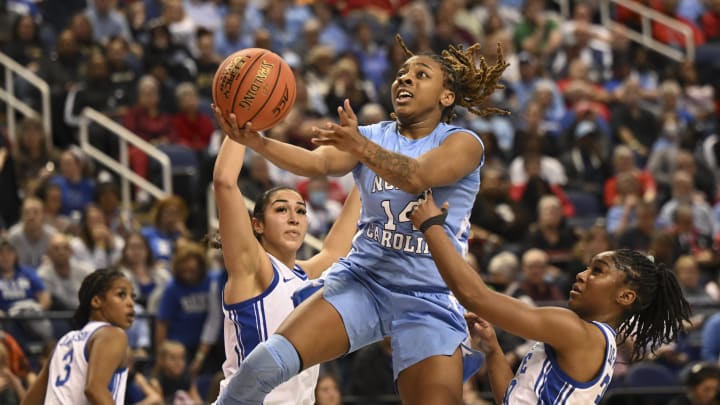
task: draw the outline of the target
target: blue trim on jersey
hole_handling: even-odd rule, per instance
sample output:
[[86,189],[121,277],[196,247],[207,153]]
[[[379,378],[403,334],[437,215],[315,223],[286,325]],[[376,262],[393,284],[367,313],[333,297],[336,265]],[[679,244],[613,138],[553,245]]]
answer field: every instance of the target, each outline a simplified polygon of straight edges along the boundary
[[238,310],[250,305],[264,298],[272,292],[279,282],[280,276],[279,272],[271,260],[271,264],[273,271],[273,279],[271,283],[266,290],[259,295],[237,303],[227,304],[226,305],[223,294],[223,307],[229,312]]
[[[595,322],[590,322],[595,326],[599,328],[605,339],[605,343],[606,345],[603,359],[603,367],[595,378],[588,382],[579,382],[568,376],[561,368],[557,362],[554,349],[549,344],[544,344],[545,350],[548,358],[556,374],[565,381],[577,388],[583,389],[588,388],[598,383],[605,374],[605,370],[610,348],[610,342],[608,341],[608,337],[601,325]],[[615,332],[612,328],[609,328],[614,336]]]
[[243,359],[261,342],[266,340],[268,336],[267,322],[265,315],[264,298],[268,296],[275,288],[278,284],[281,277],[279,271],[271,261],[274,275],[270,286],[258,296],[233,304],[226,304],[223,296],[223,306],[233,324],[234,328],[235,337],[237,344],[234,349],[238,359],[238,367]]
[[308,275],[307,274],[302,268],[302,267],[296,264],[293,269],[291,269],[293,273],[297,276],[302,280],[305,281],[308,279]]

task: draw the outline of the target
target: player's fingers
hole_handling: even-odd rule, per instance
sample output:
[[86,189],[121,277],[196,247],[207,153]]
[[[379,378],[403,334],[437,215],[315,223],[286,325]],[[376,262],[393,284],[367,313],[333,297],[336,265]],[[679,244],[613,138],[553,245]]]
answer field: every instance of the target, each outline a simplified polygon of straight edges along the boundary
[[343,107],[338,107],[337,110],[340,123],[344,126],[350,124],[348,115],[346,111]]
[[349,99],[345,99],[344,105],[344,109],[346,113],[348,118],[353,121],[357,121],[357,117],[353,110]]

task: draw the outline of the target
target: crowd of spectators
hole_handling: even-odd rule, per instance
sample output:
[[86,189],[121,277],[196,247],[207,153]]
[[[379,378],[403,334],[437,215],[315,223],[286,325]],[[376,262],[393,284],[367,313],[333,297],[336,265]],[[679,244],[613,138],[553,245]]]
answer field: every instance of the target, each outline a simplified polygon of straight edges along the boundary
[[[717,116],[720,111],[720,0],[641,0],[644,4],[680,21],[692,30],[698,58],[677,63],[600,24],[597,2],[570,0],[570,16],[561,16],[557,3],[544,0],[327,0],[1,0],[0,35],[2,51],[45,80],[51,88],[52,129],[47,135],[40,120],[25,118],[11,135],[3,124],[0,139],[0,320],[3,331],[0,359],[0,398],[18,398],[16,378],[26,385],[57,337],[70,327],[63,319],[42,317],[47,310],[72,311],[77,305],[77,290],[83,277],[97,268],[119,266],[136,285],[138,320],[129,332],[134,361],[128,403],[194,403],[212,397],[223,354],[220,297],[223,276],[221,252],[206,247],[205,193],[221,137],[210,111],[212,78],[222,59],[242,47],[263,47],[282,55],[295,72],[298,98],[288,118],[265,135],[312,149],[310,127],[334,117],[337,106],[349,98],[363,125],[390,118],[389,85],[406,56],[392,37],[399,32],[414,52],[439,52],[451,44],[482,43],[480,55],[492,62],[498,45],[510,64],[503,77],[504,88],[491,96],[493,105],[512,112],[506,116],[477,117],[461,111],[456,123],[478,132],[486,145],[482,182],[472,214],[468,261],[495,288],[530,302],[563,301],[576,275],[594,254],[617,246],[642,250],[674,269],[689,301],[699,309],[687,334],[652,359],[678,374],[698,360],[717,362],[720,354],[720,315],[712,315],[720,302],[720,147]],[[171,156],[176,194],[157,200],[141,189],[132,189],[133,210],[122,207],[118,175],[88,158],[78,144],[80,116],[86,106],[101,112]],[[249,154],[239,184],[244,194],[252,200],[274,185],[296,186],[308,201],[309,233],[322,240],[339,211],[353,178],[301,178],[275,167],[260,156]],[[381,395],[394,393],[387,341],[330,364],[318,386],[318,403],[339,403],[341,395]],[[135,173],[160,185],[159,164],[141,150],[130,146],[128,163]],[[119,140],[107,130],[91,126],[90,143],[115,159],[119,157]],[[498,332],[509,359],[521,359],[530,342]],[[653,23],[654,38],[681,51],[686,43],[676,31]],[[20,77],[14,78],[15,95],[32,106],[40,106],[39,92]],[[467,385],[467,404],[483,403],[477,392],[488,389],[482,373]],[[639,26],[639,17],[627,8],[612,7],[614,18],[629,26]],[[621,365],[615,373],[619,385],[624,371]]]

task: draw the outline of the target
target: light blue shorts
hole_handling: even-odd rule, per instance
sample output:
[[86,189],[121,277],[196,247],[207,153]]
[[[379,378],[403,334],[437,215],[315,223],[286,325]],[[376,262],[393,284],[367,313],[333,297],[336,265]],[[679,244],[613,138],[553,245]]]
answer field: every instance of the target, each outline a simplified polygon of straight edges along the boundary
[[336,264],[323,275],[324,283],[323,297],[341,314],[349,339],[351,352],[378,341],[387,336],[391,337],[393,369],[395,381],[401,371],[429,357],[439,355],[452,355],[463,343],[463,356],[464,376],[466,380],[479,369],[484,359],[480,352],[468,350],[467,327],[464,317],[464,309],[448,291],[420,291],[380,285],[367,272],[353,271],[345,267],[349,262],[343,264]]

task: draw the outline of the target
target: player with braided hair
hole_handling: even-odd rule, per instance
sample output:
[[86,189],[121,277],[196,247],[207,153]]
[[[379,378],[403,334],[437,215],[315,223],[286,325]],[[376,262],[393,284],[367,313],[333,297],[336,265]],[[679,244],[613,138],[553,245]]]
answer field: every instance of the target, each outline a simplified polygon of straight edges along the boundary
[[[486,355],[489,376],[496,403],[598,404],[612,379],[618,341],[633,340],[633,360],[640,359],[663,344],[673,342],[690,316],[690,308],[673,273],[661,264],[636,251],[624,249],[600,253],[591,260],[586,269],[578,274],[571,290],[567,308],[553,307],[532,307],[517,299],[492,291],[455,251],[452,241],[447,237],[444,221],[447,212],[453,210],[452,204],[442,212],[431,195],[419,203],[410,216],[415,226],[422,230],[441,275],[461,303],[472,313],[467,316],[474,342]],[[491,323],[510,333],[539,342],[526,354],[514,377],[495,336]]]
[[83,281],[78,294],[80,303],[72,319],[76,330],[72,330],[59,339],[55,349],[36,380],[30,388],[22,403],[30,405],[40,404],[51,405],[96,403],[109,404],[124,404],[127,378],[127,360],[128,339],[125,331],[130,327],[134,319],[134,301],[132,284],[121,271],[113,269],[100,269],[88,275]]
[[476,58],[476,45],[466,49],[453,47],[439,55],[411,55],[399,70],[391,86],[393,120],[361,126],[348,101],[338,108],[339,121],[314,130],[314,141],[319,147],[311,151],[264,137],[250,130],[249,123],[232,124],[222,111],[214,110],[220,124],[230,138],[253,149],[278,166],[302,176],[341,175],[352,172],[361,196],[362,212],[358,232],[349,255],[330,268],[323,278],[324,287],[297,307],[268,339],[253,350],[230,380],[217,404],[260,404],[270,390],[306,368],[353,351],[389,336],[391,340],[394,376],[404,404],[460,404],[462,396],[462,381],[478,367],[460,346],[468,336],[463,310],[440,277],[422,235],[412,224],[407,214],[417,203],[417,195],[431,188],[458,207],[448,218],[448,229],[459,252],[466,250],[469,231],[469,216],[480,182],[479,174],[484,158],[484,147],[476,133],[447,123],[454,117],[454,106],[462,106],[480,115],[502,112],[485,106],[507,64],[499,50],[497,63],[492,66]]

